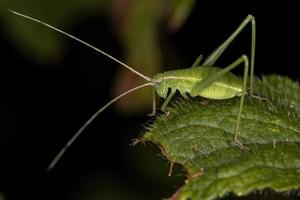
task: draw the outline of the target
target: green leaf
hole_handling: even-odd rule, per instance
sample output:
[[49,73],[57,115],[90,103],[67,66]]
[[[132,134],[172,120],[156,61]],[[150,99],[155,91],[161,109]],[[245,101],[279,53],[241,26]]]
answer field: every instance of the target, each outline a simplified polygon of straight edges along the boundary
[[255,81],[255,91],[257,95],[268,99],[247,97],[243,108],[238,139],[243,144],[250,150],[241,150],[233,140],[233,134],[236,123],[239,97],[227,100],[204,100],[200,98],[195,98],[188,100],[180,100],[171,105],[169,115],[163,114],[157,117],[144,135],[142,139],[156,144],[162,149],[163,153],[171,163],[178,163],[184,166],[188,175],[185,185],[178,192],[178,199],[215,199],[233,193],[239,196],[243,196],[257,190],[269,189],[279,192],[286,192],[300,188],[300,135],[299,110],[300,88],[298,84],[285,77],[273,76],[265,76],[260,80]]

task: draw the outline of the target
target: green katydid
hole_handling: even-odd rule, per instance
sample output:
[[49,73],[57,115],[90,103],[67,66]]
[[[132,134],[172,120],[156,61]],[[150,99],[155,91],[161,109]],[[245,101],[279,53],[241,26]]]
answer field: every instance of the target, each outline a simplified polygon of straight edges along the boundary
[[[159,73],[152,78],[144,75],[117,59],[105,52],[69,34],[59,29],[39,20],[17,12],[9,10],[12,13],[48,27],[73,39],[93,49],[125,67],[147,81],[146,83],[131,89],[114,98],[96,112],[73,136],[60,151],[50,164],[48,168],[48,171],[54,167],[65,152],[74,142],[78,137],[97,116],[113,103],[122,97],[141,88],[151,86],[153,87],[153,107],[151,115],[156,114],[155,92],[165,100],[161,107],[161,111],[165,111],[168,104],[176,92],[178,90],[184,98],[188,98],[188,95],[192,97],[201,96],[210,99],[227,99],[238,96],[240,97],[239,107],[233,140],[242,148],[244,147],[237,137],[239,132],[240,119],[247,87],[247,81],[249,73],[249,63],[247,55],[243,55],[228,66],[222,69],[214,66],[215,63],[225,50],[246,26],[250,21],[252,26],[250,72],[250,87],[249,94],[253,95],[253,86],[254,66],[256,29],[255,20],[252,15],[248,15],[234,32],[215,50],[201,63],[202,59],[202,55],[199,56],[190,68],[175,70]],[[243,79],[240,79],[230,72],[233,69],[241,64],[244,66]]]

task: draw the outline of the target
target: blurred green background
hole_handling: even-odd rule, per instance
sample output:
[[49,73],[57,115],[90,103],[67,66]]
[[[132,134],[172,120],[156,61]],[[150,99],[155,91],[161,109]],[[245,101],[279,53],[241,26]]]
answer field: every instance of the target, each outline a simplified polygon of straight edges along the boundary
[[[89,127],[62,159],[51,173],[46,173],[45,168],[58,151],[78,128],[99,108],[113,97],[128,89],[140,84],[143,80],[107,58],[60,34],[39,25],[10,14],[6,9],[11,9],[42,20],[66,31],[96,46],[149,76],[162,71],[189,67],[200,53],[206,56],[222,43],[248,14],[253,14],[257,20],[257,47],[256,74],[267,73],[277,73],[290,76],[295,79],[299,78],[297,57],[298,53],[299,36],[298,25],[299,13],[295,2],[252,1],[174,0],[59,0],[0,0],[0,42],[1,56],[0,89],[1,93],[0,104],[1,133],[0,138],[0,190],[5,198],[10,199],[30,198],[36,199],[158,199],[171,196],[184,182],[184,171],[176,164],[172,177],[168,177],[168,162],[160,154],[160,150],[152,144],[129,146],[144,130],[143,126],[152,121],[146,116],[151,110],[151,89],[144,89],[119,101],[100,116],[98,120]],[[216,66],[224,67],[242,54],[250,52],[250,27],[248,27],[221,58]],[[237,69],[234,73],[239,74],[242,69]]]

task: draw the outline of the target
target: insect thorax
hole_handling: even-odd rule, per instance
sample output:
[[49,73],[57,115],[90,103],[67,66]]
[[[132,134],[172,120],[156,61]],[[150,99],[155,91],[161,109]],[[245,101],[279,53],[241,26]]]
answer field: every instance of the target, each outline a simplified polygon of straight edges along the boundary
[[[211,67],[201,66],[203,67],[198,67],[183,69],[169,71],[158,74],[154,76],[153,81],[158,83],[155,89],[158,95],[163,98],[166,98],[168,93],[169,89],[174,92],[177,90],[184,96],[186,94],[191,94],[192,89],[203,80],[207,77],[220,71],[222,68],[215,67]],[[211,99],[224,99],[231,98],[235,96],[240,96],[242,89],[242,81],[232,73],[228,72],[228,73],[214,81],[210,86],[204,89],[200,92],[191,96],[202,96]]]
[[158,83],[155,89],[158,95],[163,98],[166,98],[169,91],[170,90],[175,92],[177,90],[183,95],[190,92],[191,88],[191,86],[195,84],[196,81],[199,81],[199,79],[194,79],[191,75],[188,70],[184,69],[179,69],[181,70],[174,70],[161,73],[158,74],[154,76],[153,80],[157,82]]

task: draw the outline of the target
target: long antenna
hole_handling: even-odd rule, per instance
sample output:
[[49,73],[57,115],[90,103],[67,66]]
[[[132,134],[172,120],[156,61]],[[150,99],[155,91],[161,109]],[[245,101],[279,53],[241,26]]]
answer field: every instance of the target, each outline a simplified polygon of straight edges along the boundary
[[97,116],[113,103],[122,97],[141,88],[155,85],[152,83],[145,83],[129,90],[116,97],[110,101],[102,107],[87,120],[81,127],[72,137],[59,152],[52,161],[49,165],[47,169],[48,172],[52,170],[60,159],[64,154],[66,151],[74,142],[86,128]]
[[149,81],[153,80],[149,77],[142,74],[124,63],[117,59],[105,52],[99,49],[84,41],[76,37],[61,30],[44,22],[31,17],[17,12],[12,10],[8,9],[8,11],[14,14],[19,16],[30,20],[43,25],[47,27],[65,35],[87,46],[104,55],[118,63],[125,67],[134,73],[148,81]]

